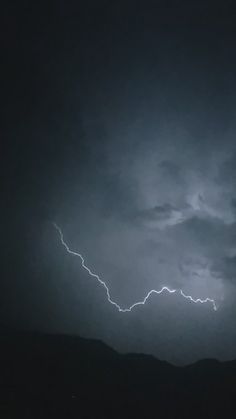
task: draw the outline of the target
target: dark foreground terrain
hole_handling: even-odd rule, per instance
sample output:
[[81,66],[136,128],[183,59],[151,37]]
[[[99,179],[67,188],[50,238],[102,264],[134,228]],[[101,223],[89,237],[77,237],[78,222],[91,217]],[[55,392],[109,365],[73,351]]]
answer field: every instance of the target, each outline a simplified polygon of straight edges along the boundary
[[186,367],[175,367],[149,356],[132,354],[121,355],[99,341],[88,340],[77,337],[28,333],[15,333],[3,332],[1,336],[0,381],[1,385],[0,402],[0,418],[58,418],[143,418],[236,418],[236,361],[220,363],[214,360],[205,360]]

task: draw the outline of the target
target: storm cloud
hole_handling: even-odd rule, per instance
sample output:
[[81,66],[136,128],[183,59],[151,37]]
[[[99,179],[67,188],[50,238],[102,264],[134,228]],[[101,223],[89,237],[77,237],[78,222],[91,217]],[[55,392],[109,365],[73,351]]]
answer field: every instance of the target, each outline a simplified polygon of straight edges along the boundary
[[[59,3],[51,16],[35,4],[25,12],[9,7],[7,22],[16,22],[16,29],[7,30],[7,53],[4,59],[5,73],[4,107],[6,111],[6,151],[2,166],[4,185],[1,205],[3,274],[5,281],[3,316],[12,323],[35,329],[76,333],[105,340],[117,349],[149,352],[171,361],[185,363],[205,356],[226,359],[235,356],[236,346],[235,324],[236,272],[236,188],[235,99],[236,95],[235,34],[227,16],[215,6],[202,8],[199,3],[173,2],[173,7],[167,7],[165,2],[138,2],[134,10],[133,2],[91,2],[84,5]],[[178,295],[153,295],[147,304],[126,315],[121,314],[107,302],[104,290],[88,277],[77,259],[66,253],[53,227],[54,222],[59,225],[70,248],[82,254],[88,266],[102,278],[109,287],[112,299],[125,307],[143,299],[150,290],[167,286],[180,290],[196,298],[214,298],[219,309],[215,313],[210,304],[192,304]]]

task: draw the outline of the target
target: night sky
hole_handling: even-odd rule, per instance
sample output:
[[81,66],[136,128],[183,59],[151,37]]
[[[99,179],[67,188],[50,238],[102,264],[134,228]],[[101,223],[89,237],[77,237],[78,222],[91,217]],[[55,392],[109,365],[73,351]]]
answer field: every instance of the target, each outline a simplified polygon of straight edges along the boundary
[[[1,291],[1,324],[8,327],[52,332],[71,333],[102,340],[118,350],[148,353],[177,364],[185,364],[203,358],[236,359],[236,51],[235,13],[229,2],[184,1],[106,1],[58,2],[9,2],[3,11],[2,86],[3,121],[1,153]],[[150,290],[166,286],[180,290],[194,298],[210,298],[216,300],[217,312],[210,303],[195,304],[183,298],[179,293],[152,295],[145,305],[134,308],[131,313],[121,313],[107,301],[105,289],[82,268],[80,259],[67,253],[53,224],[59,225],[69,248],[82,254],[88,267],[105,281],[112,297],[120,306],[127,307],[144,298]]]

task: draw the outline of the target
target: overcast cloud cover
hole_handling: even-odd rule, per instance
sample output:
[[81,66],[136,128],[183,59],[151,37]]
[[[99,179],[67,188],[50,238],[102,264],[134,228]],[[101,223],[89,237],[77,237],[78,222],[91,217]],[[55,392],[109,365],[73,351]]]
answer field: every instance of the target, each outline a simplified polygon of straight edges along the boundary
[[[147,282],[154,288],[166,285],[173,287],[179,286],[186,291],[191,291],[195,297],[209,296],[220,301],[223,297],[223,282],[232,270],[235,256],[235,207],[234,198],[235,194],[234,169],[234,146],[226,132],[222,143],[217,142],[217,130],[213,130],[204,138],[194,138],[191,132],[179,132],[178,127],[170,129],[161,129],[157,126],[152,128],[151,138],[142,138],[139,127],[128,129],[123,148],[114,144],[105,176],[114,178],[112,188],[108,194],[102,183],[101,187],[105,192],[99,190],[97,199],[99,203],[97,215],[102,218],[98,221],[95,216],[95,223],[105,223],[100,239],[105,244],[97,247],[96,254],[103,253],[102,259],[111,261],[129,272],[128,279],[135,287],[138,281],[145,290]],[[129,137],[134,137],[133,144],[129,146]],[[113,204],[109,214],[110,204],[117,201],[117,207]],[[107,146],[111,147],[112,138]],[[228,259],[230,263],[224,263]]]
[[[183,129],[177,120],[163,125],[155,122],[149,117],[126,126],[120,139],[119,128],[114,124],[110,132],[107,126],[106,139],[99,149],[104,160],[92,159],[91,167],[86,170],[88,179],[81,188],[78,206],[71,219],[67,219],[64,225],[67,242],[74,249],[82,253],[88,265],[105,280],[109,286],[112,298],[124,308],[143,298],[150,289],[159,289],[164,285],[182,290],[196,298],[214,298],[219,311],[213,312],[211,305],[201,306],[192,304],[178,296],[153,296],[145,308],[136,308],[134,313],[125,315],[129,337],[124,338],[124,330],[121,326],[124,320],[120,314],[102,334],[111,343],[124,350],[130,349],[147,351],[174,362],[189,362],[203,356],[224,358],[233,357],[235,347],[232,315],[234,315],[236,252],[235,223],[235,147],[232,132],[234,128],[233,123],[224,131],[219,129],[219,121],[209,126],[195,115],[201,135],[195,135],[190,126]],[[96,305],[106,304],[105,295],[95,296]],[[171,345],[181,345],[172,352],[168,345],[171,340]],[[101,115],[101,119],[111,119],[110,113]],[[140,323],[138,328],[132,324],[135,317]],[[88,130],[88,137],[96,134]],[[224,348],[228,341],[228,350]]]
[[[133,2],[121,2],[88,2],[79,9],[75,3],[68,7],[62,2],[45,14],[44,6],[15,10],[9,7],[7,21],[13,22],[11,31],[7,30],[6,66],[4,97],[6,144],[2,167],[4,183],[1,212],[2,220],[2,276],[5,287],[1,310],[4,321],[26,328],[73,333],[102,339],[121,351],[144,351],[176,363],[186,363],[205,357],[236,358],[236,180],[235,103],[236,91],[235,34],[227,12],[198,2],[166,3],[138,2],[134,11]],[[149,290],[167,286],[182,290],[196,298],[214,298],[219,309],[215,312],[210,304],[192,304],[179,295],[153,295],[144,307],[138,307],[131,313],[120,313],[106,301],[106,293],[81,267],[79,260],[66,253],[53,226],[53,221],[59,225],[70,248],[82,253],[88,266],[108,284],[112,298],[124,308],[144,298]]]

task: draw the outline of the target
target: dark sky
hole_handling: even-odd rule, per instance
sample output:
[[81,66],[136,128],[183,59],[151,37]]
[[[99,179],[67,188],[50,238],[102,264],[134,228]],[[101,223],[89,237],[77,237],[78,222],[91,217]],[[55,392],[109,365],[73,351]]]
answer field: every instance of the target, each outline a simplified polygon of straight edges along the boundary
[[[48,2],[9,2],[3,11],[2,85],[3,122],[1,154],[1,324],[28,329],[72,333],[101,339],[121,351],[141,351],[175,363],[186,363],[205,357],[224,359],[236,358],[236,121],[236,51],[235,14],[231,2],[181,1],[125,1]],[[137,307],[130,313],[120,313],[107,302],[105,290],[82,267],[79,259],[67,253],[52,222],[59,224],[69,248],[82,253],[88,266],[106,282],[113,300],[124,308],[143,299],[149,290],[166,286],[183,291],[194,298],[211,298],[215,300],[219,310],[213,311],[211,304],[194,304],[177,294],[153,295],[144,306]]]

